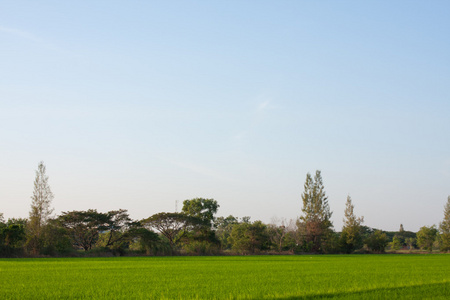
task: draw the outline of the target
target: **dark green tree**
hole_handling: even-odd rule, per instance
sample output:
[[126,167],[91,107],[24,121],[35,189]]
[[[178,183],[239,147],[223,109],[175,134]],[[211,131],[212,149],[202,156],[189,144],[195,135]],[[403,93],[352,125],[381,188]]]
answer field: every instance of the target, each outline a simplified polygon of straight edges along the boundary
[[201,219],[187,215],[184,213],[171,213],[164,212],[155,214],[148,218],[141,221],[143,226],[148,229],[154,229],[161,233],[169,242],[171,253],[174,254],[177,244],[186,234],[190,230],[197,226],[205,226],[205,223]]
[[385,249],[388,244],[388,239],[386,233],[385,233],[380,230],[376,230],[366,238],[365,243],[371,251],[372,251],[376,253],[384,253]]
[[216,236],[220,243],[221,249],[223,250],[227,249],[231,249],[231,244],[229,240],[229,239],[232,229],[234,225],[239,223],[238,218],[235,217],[231,215],[227,217],[219,217],[215,219],[214,224],[215,232]]
[[435,225],[434,225],[430,227],[425,226],[421,227],[419,231],[417,233],[417,242],[418,246],[422,249],[427,250],[431,253],[432,251],[433,245],[437,238],[438,231]]
[[187,215],[201,219],[203,221],[212,225],[214,219],[214,215],[218,212],[217,211],[220,206],[219,206],[216,200],[212,199],[196,198],[189,200],[184,200],[183,205],[182,212]]
[[49,218],[46,225],[43,229],[42,236],[42,244],[41,253],[45,255],[57,256],[58,255],[67,255],[74,250],[72,244],[70,237],[67,230],[63,227],[57,219]]
[[151,255],[151,254],[155,255],[159,253],[165,254],[166,250],[158,234],[151,230],[145,228],[138,222],[133,222],[130,226],[127,235],[128,235],[130,244],[129,248],[133,250],[142,251],[147,255]]
[[245,223],[235,224],[232,229],[229,239],[232,245],[232,249],[238,252],[243,253],[249,253],[253,254],[258,252],[269,248],[270,242],[267,230],[267,226],[260,221],[256,221],[252,223]]
[[114,248],[118,244],[123,241],[127,239],[127,231],[132,221],[129,217],[127,210],[123,209],[118,209],[120,210],[115,210],[107,212],[106,215],[105,222],[102,226],[102,231],[104,231],[105,239],[104,247],[110,248]]
[[4,243],[5,246],[11,248],[17,248],[21,246],[21,242],[24,240],[25,236],[25,229],[23,225],[21,224],[8,224],[10,225],[6,225],[1,229],[0,234],[3,239]]
[[303,207],[302,208],[302,216],[300,217],[299,230],[304,237],[306,243],[312,252],[324,252],[326,247],[327,240],[332,234],[332,224],[330,219],[332,214],[328,203],[328,199],[325,193],[321,172],[317,169],[314,179],[308,172],[306,179],[302,196]]
[[75,248],[81,248],[86,251],[91,250],[96,243],[99,237],[99,233],[107,228],[104,224],[107,224],[108,218],[107,214],[97,212],[95,209],[90,209],[86,211],[77,211],[63,212],[58,218],[59,224],[67,230],[68,235],[71,239],[72,243]]
[[196,226],[187,232],[183,238],[183,248],[187,254],[195,254],[199,255],[212,254],[216,253],[220,247],[220,243],[215,234],[213,227],[215,216],[219,207],[218,203],[213,199],[196,198],[189,200],[184,200],[183,205],[182,212],[189,216],[200,220],[203,226]]
[[26,238],[26,229],[27,219],[9,219],[6,223],[2,217],[0,223],[0,256],[10,257],[13,256],[19,256],[23,255],[23,251],[24,245]]

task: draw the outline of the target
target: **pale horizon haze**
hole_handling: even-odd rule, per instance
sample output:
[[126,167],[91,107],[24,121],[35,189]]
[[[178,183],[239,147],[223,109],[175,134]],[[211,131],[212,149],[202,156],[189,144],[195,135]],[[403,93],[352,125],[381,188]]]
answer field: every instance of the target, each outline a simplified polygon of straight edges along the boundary
[[442,221],[444,206],[450,193],[450,1],[37,1],[0,1],[0,211],[6,218],[28,217],[36,168],[44,160],[54,196],[53,204],[55,216],[63,211],[95,209],[104,212],[120,208],[127,209],[133,219],[141,219],[162,212],[180,210],[183,200],[199,197],[216,199],[220,206],[217,216],[245,216],[268,223],[283,219],[295,219],[301,215],[303,185],[307,174],[321,169],[335,230],[341,231],[346,198],[351,195],[357,216],[364,216],[364,225],[394,232],[403,224],[405,230],[415,231]]

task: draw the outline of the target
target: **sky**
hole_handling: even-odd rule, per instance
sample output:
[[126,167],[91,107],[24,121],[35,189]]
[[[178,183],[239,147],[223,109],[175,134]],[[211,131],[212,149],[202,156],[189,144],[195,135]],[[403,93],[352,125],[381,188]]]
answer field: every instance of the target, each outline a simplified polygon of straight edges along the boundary
[[357,216],[364,216],[366,226],[393,231],[403,225],[406,230],[415,231],[442,221],[444,206],[450,193],[450,22],[449,1],[103,1],[0,1],[0,211],[7,218],[28,216],[36,168],[44,160],[51,189],[55,195],[52,205],[56,216],[64,211],[95,209],[104,212],[124,207],[135,220],[160,212],[180,211],[184,200],[199,197],[216,199],[220,206],[217,216],[246,216],[269,223],[298,218],[301,214],[303,185],[307,174],[321,169],[335,230],[341,230],[347,195],[351,196]]

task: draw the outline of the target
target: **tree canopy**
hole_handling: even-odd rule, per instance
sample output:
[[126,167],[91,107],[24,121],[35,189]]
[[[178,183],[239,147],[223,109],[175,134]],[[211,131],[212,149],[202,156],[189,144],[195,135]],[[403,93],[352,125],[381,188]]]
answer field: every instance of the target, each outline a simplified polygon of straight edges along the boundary
[[211,224],[214,220],[214,216],[217,212],[219,206],[216,200],[213,199],[196,198],[189,200],[184,200],[183,205],[182,212],[190,216],[198,218],[202,220]]

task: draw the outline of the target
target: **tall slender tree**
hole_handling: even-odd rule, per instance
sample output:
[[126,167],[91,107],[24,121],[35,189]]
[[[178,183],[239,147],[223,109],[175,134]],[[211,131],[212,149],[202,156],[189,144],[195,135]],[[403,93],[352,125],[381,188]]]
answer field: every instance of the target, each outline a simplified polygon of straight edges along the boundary
[[448,196],[447,202],[445,206],[444,207],[444,218],[439,227],[440,232],[439,233],[439,239],[440,251],[445,252],[446,252],[450,251],[450,196]]
[[309,245],[308,247],[311,252],[323,252],[327,236],[329,236],[332,231],[332,224],[330,219],[332,214],[324,188],[321,172],[317,170],[313,179],[310,173],[307,174],[304,186],[304,191],[302,195],[303,206],[302,209],[303,214],[300,218],[299,230],[304,237],[305,242]]
[[33,254],[38,254],[40,247],[43,228],[53,211],[51,207],[51,203],[54,197],[48,182],[49,177],[46,174],[46,168],[43,161],[41,161],[38,166],[36,173],[34,184],[34,189],[32,198],[31,209],[29,215],[29,222],[27,226],[27,232],[28,236],[27,243],[30,249]]
[[350,195],[347,198],[346,206],[344,214],[345,218],[343,220],[344,223],[341,236],[341,247],[346,253],[350,253],[359,248],[363,246],[362,230],[362,226],[361,226],[364,221],[364,217],[356,217],[354,213],[354,207]]

